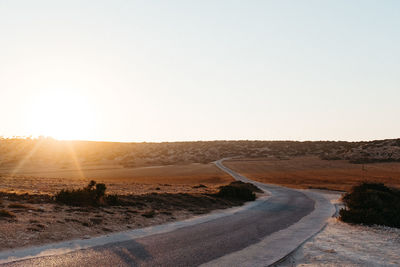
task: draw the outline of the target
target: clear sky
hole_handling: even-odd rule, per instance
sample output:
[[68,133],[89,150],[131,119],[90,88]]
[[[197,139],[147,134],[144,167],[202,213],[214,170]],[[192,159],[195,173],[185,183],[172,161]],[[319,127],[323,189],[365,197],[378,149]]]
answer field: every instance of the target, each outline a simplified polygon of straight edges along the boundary
[[165,1],[81,1],[38,1],[0,0],[0,136],[23,135],[44,135],[62,139],[137,141],[213,140],[218,139],[306,140],[367,140],[400,137],[400,1],[337,0],[333,1],[266,1]]

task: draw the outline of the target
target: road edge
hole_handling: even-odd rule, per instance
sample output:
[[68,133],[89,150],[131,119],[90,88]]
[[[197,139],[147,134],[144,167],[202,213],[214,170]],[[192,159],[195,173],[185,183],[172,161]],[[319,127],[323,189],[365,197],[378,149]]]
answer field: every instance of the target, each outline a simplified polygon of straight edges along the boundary
[[[315,208],[311,213],[305,216],[296,223],[286,228],[272,234],[264,238],[259,242],[241,250],[224,256],[204,264],[200,266],[274,266],[282,261],[289,256],[308,240],[320,232],[327,225],[327,219],[331,218],[336,212],[335,206],[323,194],[308,190],[292,189],[304,194],[308,197],[315,201]],[[256,185],[262,185],[262,183],[252,181],[245,177],[224,166],[222,163],[227,158],[215,162],[216,165],[236,179],[252,183]],[[268,256],[264,253],[268,250]]]

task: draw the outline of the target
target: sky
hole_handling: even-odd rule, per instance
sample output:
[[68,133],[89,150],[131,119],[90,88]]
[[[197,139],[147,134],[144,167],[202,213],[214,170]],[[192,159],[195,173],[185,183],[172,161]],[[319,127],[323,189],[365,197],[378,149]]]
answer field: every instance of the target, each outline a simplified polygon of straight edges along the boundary
[[400,137],[400,1],[339,0],[331,1],[266,1],[206,1],[123,1],[119,0],[107,1],[42,1],[0,0],[0,136],[50,136],[59,139],[118,141],[265,140],[368,140]]

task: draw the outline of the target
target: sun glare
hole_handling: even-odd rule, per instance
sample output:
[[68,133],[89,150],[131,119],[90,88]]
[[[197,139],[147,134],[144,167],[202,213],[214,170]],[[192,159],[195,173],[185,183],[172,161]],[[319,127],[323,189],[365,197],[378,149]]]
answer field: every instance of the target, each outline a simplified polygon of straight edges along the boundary
[[78,93],[72,93],[68,91],[53,91],[48,93],[40,95],[32,104],[32,111],[30,115],[30,130],[33,136],[37,136],[41,135],[48,136],[61,140],[86,139],[90,139],[93,131],[93,127],[94,113],[88,100],[88,99]]

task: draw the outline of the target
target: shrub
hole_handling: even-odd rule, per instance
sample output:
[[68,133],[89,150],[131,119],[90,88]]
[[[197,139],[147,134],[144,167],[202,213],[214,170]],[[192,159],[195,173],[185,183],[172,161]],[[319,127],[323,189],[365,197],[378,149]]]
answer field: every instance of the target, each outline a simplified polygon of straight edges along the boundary
[[[105,184],[99,183],[98,185],[95,181],[91,181],[88,186],[81,189],[63,190],[59,191],[55,196],[56,201],[67,205],[78,206],[96,206],[105,204],[105,196],[106,188]],[[115,202],[117,198],[116,195],[110,199]]]
[[220,187],[220,191],[217,194],[217,196],[226,198],[237,199],[247,201],[251,201],[255,200],[256,196],[255,196],[254,192],[248,183],[238,182],[233,182],[228,185]]
[[381,183],[362,183],[361,185],[353,187],[352,190],[343,197],[343,201],[346,207],[346,208],[340,210],[340,219],[345,222],[369,225],[382,225],[400,228],[400,191],[387,187]]

